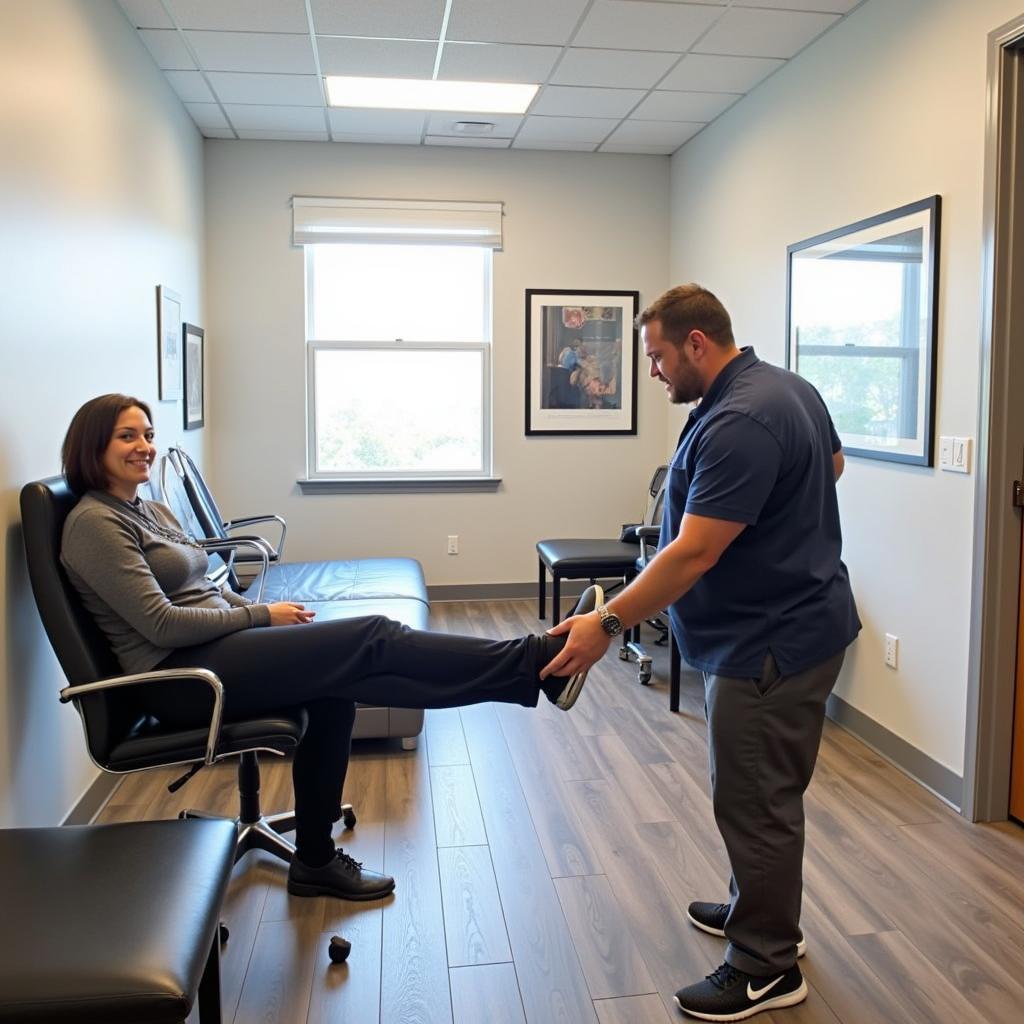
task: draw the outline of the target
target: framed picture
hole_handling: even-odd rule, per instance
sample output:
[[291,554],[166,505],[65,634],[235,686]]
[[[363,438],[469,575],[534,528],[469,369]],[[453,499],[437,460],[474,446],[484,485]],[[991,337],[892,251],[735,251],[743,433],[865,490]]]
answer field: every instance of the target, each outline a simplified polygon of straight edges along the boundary
[[610,291],[526,289],[526,399],[525,426],[527,435],[635,435],[637,430],[637,333],[634,323],[639,307],[639,291]]
[[787,247],[787,366],[808,379],[821,392],[848,455],[926,466],[933,466],[936,365],[940,197],[936,195]]
[[160,400],[175,400],[182,397],[182,320],[180,295],[162,285],[157,287],[158,364]]
[[185,323],[182,332],[183,350],[184,430],[196,429],[204,426],[204,329]]

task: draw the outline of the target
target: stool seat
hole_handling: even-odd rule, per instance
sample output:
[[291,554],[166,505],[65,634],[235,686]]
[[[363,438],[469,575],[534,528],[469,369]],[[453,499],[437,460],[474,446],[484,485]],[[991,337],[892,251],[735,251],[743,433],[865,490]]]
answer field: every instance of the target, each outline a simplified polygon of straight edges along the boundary
[[115,1024],[179,1024],[189,1015],[209,961],[217,965],[216,939],[220,909],[234,860],[236,829],[228,820],[174,820],[95,825],[0,830],[0,873],[3,911],[0,915],[0,1021]]
[[[606,572],[618,576],[635,570],[639,552],[637,545],[606,539],[550,539],[537,542],[538,556],[550,570],[559,570],[559,575],[565,578],[590,578],[596,573]],[[576,577],[571,576],[572,570],[580,570],[580,575]]]
[[546,589],[545,566],[552,576],[552,627],[558,623],[560,614],[560,583],[562,579],[587,579],[594,580],[614,577],[626,582],[637,574],[638,545],[615,540],[601,539],[555,539],[540,540],[536,545],[539,563],[539,618],[545,619]]

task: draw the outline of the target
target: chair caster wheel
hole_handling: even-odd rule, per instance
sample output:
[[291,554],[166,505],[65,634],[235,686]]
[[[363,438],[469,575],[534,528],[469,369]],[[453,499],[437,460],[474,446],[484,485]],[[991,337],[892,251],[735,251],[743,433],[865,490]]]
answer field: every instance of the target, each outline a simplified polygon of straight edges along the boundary
[[620,648],[618,652],[618,656],[620,660],[627,661],[629,660],[629,651],[625,648]]
[[640,684],[645,686],[649,685],[652,677],[652,669],[648,666],[642,666],[638,672],[638,680]]
[[342,806],[342,819],[346,829],[350,829],[354,828],[357,822],[357,817],[351,805],[347,804]]
[[227,943],[230,935],[229,929],[227,925],[222,922],[219,924],[218,935],[220,944],[223,945]]
[[188,820],[189,815],[187,810],[180,810],[177,816],[178,820]]
[[331,962],[335,964],[340,964],[346,961],[352,948],[350,942],[342,937],[336,935],[331,937],[328,951]]

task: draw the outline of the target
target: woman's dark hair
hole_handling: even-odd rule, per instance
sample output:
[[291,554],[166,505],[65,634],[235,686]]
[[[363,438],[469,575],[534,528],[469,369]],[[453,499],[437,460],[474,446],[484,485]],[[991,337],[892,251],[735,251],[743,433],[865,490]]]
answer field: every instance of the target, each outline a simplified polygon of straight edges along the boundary
[[74,415],[63,442],[61,453],[63,472],[72,491],[80,497],[90,490],[105,490],[108,484],[106,473],[102,464],[103,456],[112,436],[119,416],[126,409],[138,406],[152,422],[152,414],[148,404],[134,397],[118,393],[100,395],[85,403]]

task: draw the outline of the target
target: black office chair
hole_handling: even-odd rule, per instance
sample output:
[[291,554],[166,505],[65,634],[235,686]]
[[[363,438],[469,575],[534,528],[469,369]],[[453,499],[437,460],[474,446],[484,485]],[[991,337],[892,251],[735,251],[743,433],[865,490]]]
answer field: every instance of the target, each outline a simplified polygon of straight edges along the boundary
[[[639,574],[656,551],[664,500],[664,491],[668,467],[662,464],[655,471],[648,485],[646,509],[641,523],[623,526],[619,540],[595,539],[550,539],[537,542],[539,565],[539,618],[545,619],[546,571],[551,572],[553,595],[552,625],[558,624],[560,613],[560,579],[615,580],[606,594],[627,584]],[[638,682],[649,685],[653,673],[651,656],[645,651],[640,641],[640,626],[637,625],[623,635],[618,657],[623,660],[635,659],[638,667]],[[679,710],[680,657],[670,629],[661,618],[648,620],[659,635],[658,644],[668,642],[670,659],[670,709],[674,712]]]
[[[167,788],[174,792],[201,768],[230,757],[239,757],[238,780],[240,807],[237,819],[236,862],[249,850],[259,848],[290,862],[295,847],[281,834],[295,829],[293,812],[264,816],[261,811],[258,751],[282,756],[295,750],[308,724],[304,709],[289,708],[277,714],[237,721],[223,722],[223,686],[215,674],[200,668],[155,671],[122,675],[104,636],[84,607],[59,562],[63,523],[77,501],[62,476],[26,484],[21,493],[22,528],[32,589],[45,630],[70,685],[60,691],[60,702],[73,702],[82,720],[89,754],[98,767],[111,773],[126,773],[157,767],[188,766],[184,774]],[[146,685],[171,680],[182,686],[200,686],[210,690],[210,721],[206,728],[180,729],[167,727],[146,710]],[[356,823],[350,806],[343,815],[348,828]],[[214,817],[190,809],[181,817]]]

